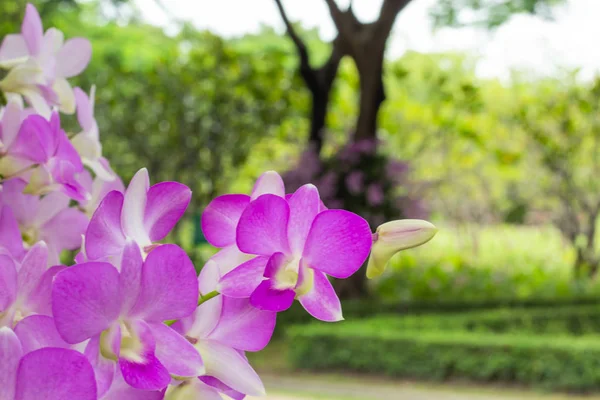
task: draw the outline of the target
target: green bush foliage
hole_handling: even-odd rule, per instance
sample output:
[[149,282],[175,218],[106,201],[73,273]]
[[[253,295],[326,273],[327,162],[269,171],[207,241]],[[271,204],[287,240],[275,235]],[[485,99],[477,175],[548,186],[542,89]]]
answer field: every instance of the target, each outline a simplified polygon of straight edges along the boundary
[[[431,380],[462,379],[480,382],[508,382],[535,386],[547,389],[573,391],[588,391],[600,388],[600,339],[593,335],[574,337],[569,335],[497,334],[489,332],[470,332],[462,329],[460,321],[450,318],[444,322],[431,320],[423,323],[437,326],[406,329],[401,325],[415,323],[378,319],[332,325],[318,324],[292,327],[288,332],[290,347],[290,360],[293,366],[300,369],[323,370],[337,370],[376,373],[393,376]],[[498,328],[480,321],[479,326],[492,330]],[[552,310],[546,310],[549,320]]]

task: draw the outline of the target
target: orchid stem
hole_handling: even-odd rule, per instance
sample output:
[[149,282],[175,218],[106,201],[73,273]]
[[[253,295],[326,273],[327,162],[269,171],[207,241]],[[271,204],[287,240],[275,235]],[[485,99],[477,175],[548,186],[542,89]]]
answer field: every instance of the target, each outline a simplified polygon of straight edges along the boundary
[[[198,306],[199,306],[209,300],[219,295],[220,294],[218,291],[214,290],[204,295],[201,294],[198,301]],[[174,324],[177,320],[168,320],[164,322],[165,325],[170,326]]]
[[212,290],[214,291],[208,293],[205,295],[200,295],[200,297],[198,301],[198,306],[211,299],[219,295],[219,292],[215,290]]

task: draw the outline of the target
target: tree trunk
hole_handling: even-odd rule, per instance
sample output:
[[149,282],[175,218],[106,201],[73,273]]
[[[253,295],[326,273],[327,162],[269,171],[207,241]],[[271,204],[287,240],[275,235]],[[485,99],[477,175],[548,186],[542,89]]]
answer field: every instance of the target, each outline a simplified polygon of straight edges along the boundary
[[354,140],[375,139],[377,134],[377,128],[378,114],[385,97],[383,83],[383,54],[379,54],[377,58],[364,60],[361,66],[357,65],[359,69],[360,81],[360,93],[359,114],[356,125],[356,130],[354,136]]

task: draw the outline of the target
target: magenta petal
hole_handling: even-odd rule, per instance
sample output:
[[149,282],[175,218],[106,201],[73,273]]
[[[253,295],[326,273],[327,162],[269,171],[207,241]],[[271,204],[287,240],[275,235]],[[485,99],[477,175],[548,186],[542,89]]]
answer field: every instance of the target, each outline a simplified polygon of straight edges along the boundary
[[271,278],[275,278],[276,274],[282,270],[286,266],[289,261],[285,254],[277,252],[270,257],[266,267],[264,271],[264,277]]
[[204,373],[204,368],[201,356],[191,343],[185,338],[169,327],[161,323],[148,324],[156,341],[156,347],[155,354],[159,361],[163,364],[170,374],[180,377],[196,377]]
[[276,321],[276,312],[260,310],[252,306],[247,299],[239,299],[224,297],[221,318],[218,324],[208,337],[208,339],[215,340],[221,343],[234,348],[247,351],[258,351],[263,349],[269,342],[273,333]]
[[191,199],[191,190],[186,186],[177,182],[162,182],[152,186],[148,191],[146,207],[144,217],[144,226],[152,242],[162,240],[173,228],[185,212]]
[[241,251],[250,254],[265,255],[269,256],[275,252],[281,252],[288,253],[289,249],[287,235],[287,229],[290,212],[288,204],[283,198],[270,194],[265,194],[250,203],[241,216],[237,227],[236,234],[237,245]]
[[33,295],[41,280],[43,274],[47,271],[48,249],[45,242],[38,242],[27,252],[21,264],[18,275],[19,298],[26,299],[32,295]]
[[40,164],[46,163],[55,153],[58,145],[59,137],[56,132],[52,130],[49,122],[42,116],[36,114],[26,117],[22,123],[17,136],[11,148],[11,154]]
[[0,205],[0,247],[4,247],[14,258],[20,258],[24,250],[23,247],[23,243],[17,220],[16,219],[10,207]]
[[[220,319],[222,308],[223,296],[217,296],[206,301],[196,309],[192,315],[181,320],[181,332],[196,338],[205,337],[214,329]],[[209,293],[215,289],[220,278],[218,265],[210,259],[202,269],[198,278],[200,293]]]
[[340,301],[333,287],[325,274],[319,271],[314,270],[314,278],[312,290],[298,298],[299,301],[309,314],[318,319],[324,321],[333,322],[343,320],[342,311]]
[[3,288],[0,291],[0,313],[8,308],[16,299],[18,282],[16,266],[14,260],[9,256],[4,254],[0,254],[0,288]]
[[18,365],[22,355],[23,354],[20,342],[16,334],[9,327],[0,327],[0,389],[3,393],[0,393],[0,398],[10,400],[12,400],[14,395]]
[[158,247],[150,252],[143,266],[140,295],[130,314],[138,316],[149,322],[161,322],[165,320],[182,318],[191,314],[196,309],[199,292],[196,274],[193,264],[185,252],[180,247],[170,244],[166,244]]
[[18,370],[15,400],[65,400],[69,399],[88,400],[97,400],[96,384],[92,367],[85,356],[73,350],[54,348],[44,348],[32,352],[26,355],[21,359]]
[[316,216],[319,212],[321,202],[319,196],[318,190],[313,184],[308,184],[299,188],[290,198],[288,202],[290,209],[290,219],[288,225],[288,236],[292,253],[297,254],[301,254],[307,237],[313,221]]
[[116,369],[110,390],[106,393],[104,397],[99,397],[103,400],[162,400],[164,397],[164,390],[160,390],[152,391],[135,389],[125,382],[120,369]]
[[56,76],[60,77],[69,78],[80,74],[86,67],[90,61],[92,50],[89,40],[82,38],[73,38],[66,41],[56,56],[57,61],[56,66]]
[[269,257],[258,256],[240,265],[222,277],[216,289],[223,295],[236,298],[246,298],[250,296],[263,279],[263,276]]
[[123,204],[123,194],[117,191],[112,191],[106,195],[98,207],[91,219],[86,232],[85,248],[87,257],[92,260],[99,259],[109,255],[119,254],[123,247],[125,242],[125,236],[121,227],[121,212]]
[[57,329],[65,341],[75,344],[83,341],[99,333],[109,327],[118,315],[120,307],[119,280],[119,273],[110,263],[88,262],[67,268],[56,275],[52,291],[52,309]]
[[81,244],[81,237],[86,231],[89,221],[87,216],[76,208],[71,207],[65,209],[60,212],[43,226],[41,234],[43,240],[47,241],[49,246],[59,253],[64,250],[76,250]]
[[136,303],[140,289],[143,264],[143,260],[140,248],[136,242],[132,240],[128,240],[124,248],[120,264],[119,289],[122,297],[121,310],[121,314],[127,314]]
[[317,215],[310,230],[303,252],[303,259],[310,267],[319,270],[337,278],[346,278],[358,270],[368,257],[372,243],[372,235],[368,223],[360,216],[344,210],[326,210]]
[[134,388],[144,390],[161,390],[169,384],[171,378],[166,368],[160,362],[153,353],[143,354],[143,362],[136,362],[119,358],[119,367],[125,381]]
[[41,18],[35,7],[31,4],[27,4],[25,15],[21,27],[21,31],[31,55],[37,56],[40,51],[40,47],[43,37],[43,30]]
[[228,194],[216,198],[212,200],[203,212],[201,220],[202,232],[209,243],[216,247],[224,247],[235,243],[237,224],[243,212],[250,202],[250,197],[242,194]]
[[261,196],[265,194],[272,194],[284,198],[285,196],[285,190],[284,183],[281,177],[277,172],[273,171],[267,171],[260,176],[257,180],[253,188],[251,195],[251,200],[254,200]]
[[280,290],[273,288],[273,281],[269,279],[262,282],[261,283],[252,294],[250,298],[250,303],[255,307],[262,310],[273,311],[278,312],[287,310],[293,303],[295,296],[295,291],[291,289]]
[[51,315],[52,313],[51,307],[52,287],[55,275],[67,268],[66,266],[58,265],[45,270],[35,290],[29,295],[24,304],[26,305],[28,309],[39,314],[46,315]]
[[15,328],[15,332],[21,343],[23,350],[23,354],[46,347],[69,348],[69,344],[63,340],[56,329],[54,321],[52,317],[40,315],[32,315],[20,321]]

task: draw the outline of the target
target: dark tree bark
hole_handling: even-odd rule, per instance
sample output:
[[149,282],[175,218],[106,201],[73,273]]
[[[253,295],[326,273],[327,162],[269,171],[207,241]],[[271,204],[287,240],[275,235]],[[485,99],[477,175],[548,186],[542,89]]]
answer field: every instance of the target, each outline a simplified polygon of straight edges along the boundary
[[[300,73],[312,96],[311,126],[309,143],[319,154],[323,144],[327,113],[330,94],[341,60],[345,56],[350,56],[354,61],[359,74],[360,86],[359,114],[356,121],[356,126],[352,140],[376,139],[378,114],[385,97],[383,78],[384,57],[387,39],[398,14],[411,0],[384,0],[377,20],[367,24],[360,22],[353,13],[351,5],[342,11],[334,0],[325,0],[338,34],[332,45],[331,55],[326,63],[318,68],[311,67],[309,55],[305,44],[297,34],[287,16],[280,0],[275,0],[290,37],[294,43],[299,56],[299,67]],[[366,277],[363,268],[348,279],[336,281],[335,285],[339,295],[343,298],[367,296]]]
[[338,36],[332,43],[332,48],[331,53],[327,61],[320,68],[313,68],[310,64],[310,58],[305,44],[296,32],[293,26],[289,20],[280,0],[275,0],[281,16],[286,27],[287,31],[295,46],[299,57],[299,71],[307,87],[311,93],[311,122],[309,138],[309,143],[319,155],[323,144],[324,131],[326,124],[326,118],[330,97],[330,93],[338,71],[340,61],[345,54],[344,48],[344,44]]

